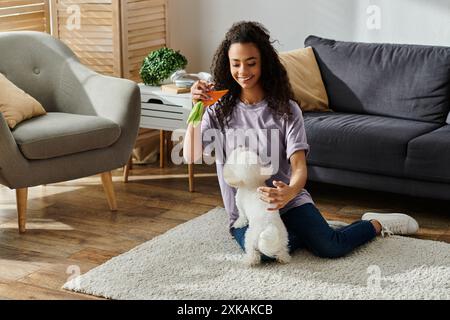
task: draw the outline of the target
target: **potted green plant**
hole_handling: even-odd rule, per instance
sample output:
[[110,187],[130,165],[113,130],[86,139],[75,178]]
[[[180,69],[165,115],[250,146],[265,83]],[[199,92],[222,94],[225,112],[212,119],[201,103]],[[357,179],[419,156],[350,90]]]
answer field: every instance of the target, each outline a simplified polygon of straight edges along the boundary
[[186,68],[187,63],[187,59],[180,52],[166,47],[164,47],[153,51],[148,54],[143,61],[142,65],[140,69],[140,74],[141,78],[146,85],[150,85],[154,86],[161,85],[165,80],[169,78],[171,74],[178,70]]

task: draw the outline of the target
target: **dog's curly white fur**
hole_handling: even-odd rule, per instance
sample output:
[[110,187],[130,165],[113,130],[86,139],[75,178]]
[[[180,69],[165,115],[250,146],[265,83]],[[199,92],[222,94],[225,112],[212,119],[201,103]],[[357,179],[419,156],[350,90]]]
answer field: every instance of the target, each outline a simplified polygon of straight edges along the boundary
[[260,195],[257,190],[258,187],[265,185],[265,181],[271,176],[270,168],[262,166],[258,154],[243,147],[238,147],[231,152],[224,166],[223,175],[225,180],[229,185],[238,189],[236,195],[236,203],[239,213],[238,219],[234,222],[233,227],[240,228],[249,225],[245,238],[245,260],[247,264],[253,266],[259,264],[261,260],[261,253],[269,257],[277,258],[275,259],[282,263],[287,263],[291,260],[288,250],[288,234],[283,222],[278,211],[268,211],[270,204],[260,199]]

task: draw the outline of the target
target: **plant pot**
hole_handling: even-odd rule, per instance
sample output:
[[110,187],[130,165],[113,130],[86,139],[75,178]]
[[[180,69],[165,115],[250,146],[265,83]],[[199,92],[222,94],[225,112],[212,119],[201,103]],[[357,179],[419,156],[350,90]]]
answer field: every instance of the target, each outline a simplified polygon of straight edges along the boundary
[[171,83],[173,83],[170,77],[170,76],[164,80],[162,82],[161,81],[159,85],[173,84]]

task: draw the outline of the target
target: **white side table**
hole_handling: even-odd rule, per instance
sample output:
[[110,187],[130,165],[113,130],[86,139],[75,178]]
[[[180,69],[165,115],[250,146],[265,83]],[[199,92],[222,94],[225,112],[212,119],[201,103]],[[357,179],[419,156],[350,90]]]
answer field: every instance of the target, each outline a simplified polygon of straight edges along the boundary
[[[173,131],[182,128],[187,129],[186,122],[191,111],[192,107],[192,99],[190,93],[178,94],[162,92],[160,87],[150,86],[139,84],[141,92],[141,116],[140,127],[144,128],[160,130],[160,167],[165,167],[165,154],[166,150],[165,145],[167,131]],[[193,175],[193,164],[188,164],[189,180],[189,191],[194,192]],[[130,160],[124,171],[124,177],[125,183],[128,179],[128,174],[131,164]],[[168,144],[171,145],[171,139]],[[139,136],[137,142],[139,144]],[[167,149],[171,149],[168,145]]]
[[147,86],[143,84],[139,84],[141,92],[141,127],[146,128],[163,130],[168,131],[173,131],[179,128],[187,128],[186,122],[192,107],[192,99],[190,93],[180,94],[176,94],[164,92],[161,91],[160,87]]

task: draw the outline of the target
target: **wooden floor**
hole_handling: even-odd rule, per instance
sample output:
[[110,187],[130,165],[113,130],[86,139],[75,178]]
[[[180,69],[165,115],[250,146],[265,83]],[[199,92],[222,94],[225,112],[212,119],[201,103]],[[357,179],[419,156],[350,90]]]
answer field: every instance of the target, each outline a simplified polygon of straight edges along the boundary
[[[214,166],[196,166],[196,173],[201,174],[195,178],[196,193],[188,193],[187,166],[171,166],[162,170],[156,164],[147,166],[135,166],[131,172],[129,184],[123,184],[120,169],[114,173],[114,186],[116,191],[119,209],[115,214],[109,211],[99,177],[91,177],[69,182],[30,188],[27,232],[23,235],[18,234],[14,191],[0,186],[0,299],[94,299],[94,297],[77,294],[59,289],[69,278],[85,272],[117,255],[126,251],[180,224],[204,213],[222,204]],[[416,238],[429,239],[450,242],[450,202],[421,199],[314,183],[307,186],[317,205],[326,218],[350,222],[358,219],[365,211],[405,212],[415,217],[422,226]]]

